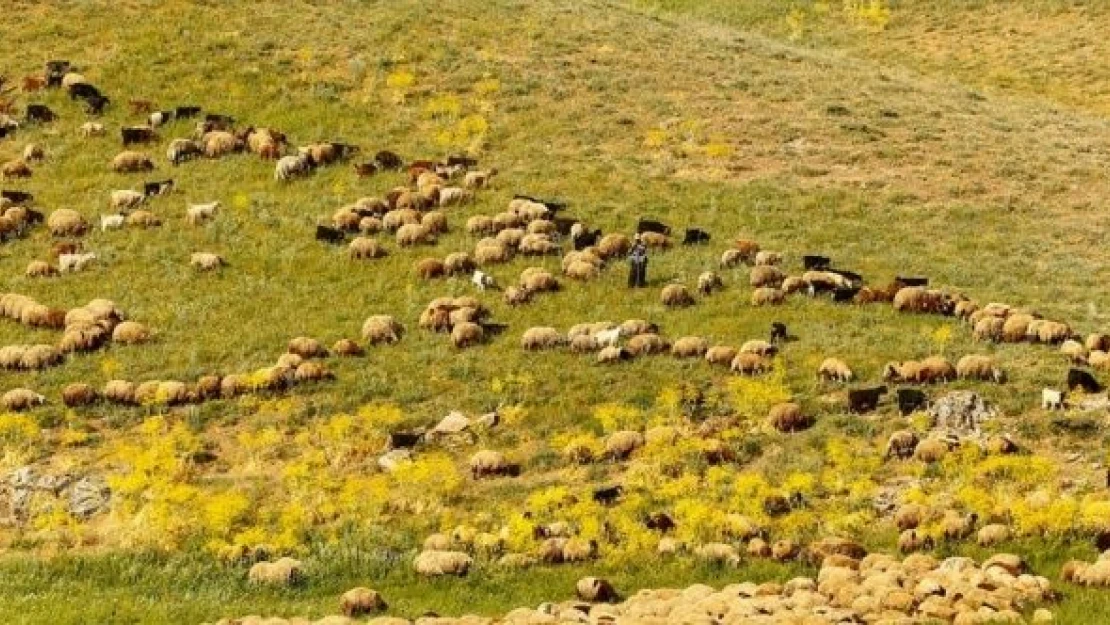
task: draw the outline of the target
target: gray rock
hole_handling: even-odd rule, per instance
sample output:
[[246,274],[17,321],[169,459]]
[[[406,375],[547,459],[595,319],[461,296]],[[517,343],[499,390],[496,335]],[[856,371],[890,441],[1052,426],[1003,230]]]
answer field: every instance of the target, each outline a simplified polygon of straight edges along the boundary
[[981,396],[971,391],[954,391],[940,398],[936,399],[928,409],[928,413],[937,427],[952,430],[963,433],[979,433],[982,423],[996,416],[997,412],[988,406]]
[[70,514],[82,520],[87,519],[96,514],[107,510],[110,503],[111,493],[110,489],[104,481],[97,477],[84,477],[74,483],[68,490],[67,500]]

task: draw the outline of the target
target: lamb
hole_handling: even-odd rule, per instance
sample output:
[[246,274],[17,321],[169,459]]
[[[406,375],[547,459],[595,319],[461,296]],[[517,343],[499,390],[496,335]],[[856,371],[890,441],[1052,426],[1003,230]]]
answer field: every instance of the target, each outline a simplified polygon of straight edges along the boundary
[[472,557],[464,553],[453,551],[438,551],[430,550],[424,551],[417,555],[414,561],[414,569],[418,574],[429,577],[448,575],[465,576],[473,563]]
[[574,587],[579,599],[593,603],[611,603],[617,600],[617,592],[608,581],[597,577],[582,577]]
[[473,322],[464,322],[456,325],[452,328],[451,337],[453,345],[457,348],[463,348],[478,344],[482,342],[484,338],[484,332],[483,327]]
[[1047,388],[1046,388],[1042,390],[1042,399],[1041,406],[1043,410],[1062,410],[1064,407],[1065,392]]
[[151,228],[161,226],[161,219],[149,211],[143,210],[136,210],[126,216],[125,221],[127,224],[142,228]]
[[893,433],[888,440],[884,456],[886,458],[908,459],[912,456],[919,442],[918,436],[912,430],[900,430]]
[[120,213],[105,215],[100,216],[100,223],[102,232],[119,229],[123,228],[126,219],[124,214]]
[[119,211],[133,208],[143,203],[146,199],[146,195],[133,190],[116,190],[111,192],[109,205],[111,209]]
[[369,344],[374,345],[381,343],[385,343],[390,344],[398,342],[403,335],[404,329],[402,325],[395,320],[392,316],[386,315],[375,315],[366,319],[362,327],[362,336]]
[[64,254],[59,256],[59,269],[60,273],[72,273],[82,271],[98,259],[95,253],[89,252],[80,254]]
[[565,344],[566,340],[554,327],[534,327],[526,330],[522,337],[521,342],[522,347],[527,350],[536,350],[553,348]]
[[664,306],[673,307],[683,307],[695,304],[693,296],[685,286],[680,284],[669,284],[662,289],[661,296],[661,302]]
[[493,176],[499,172],[495,167],[485,171],[475,171],[467,172],[464,178],[464,188],[474,190],[488,187]]
[[81,137],[90,138],[103,136],[106,134],[106,130],[103,124],[96,122],[86,122],[80,126],[78,132]]
[[45,398],[44,396],[26,388],[17,388],[8,391],[0,397],[0,406],[5,410],[13,412],[22,412],[41,405],[45,403]]
[[848,365],[842,360],[830,357],[823,360],[818,369],[817,375],[818,379],[825,381],[834,381],[843,383],[849,382],[854,378],[854,374]]
[[605,456],[609,459],[618,461],[625,460],[630,457],[632,453],[645,445],[646,441],[644,435],[638,432],[625,430],[616,432],[612,434],[606,439],[605,446]]
[[43,261],[36,260],[29,263],[25,273],[26,276],[35,278],[40,277],[51,277],[56,276],[59,274],[58,270],[49,264]]
[[217,201],[201,204],[191,204],[187,207],[186,214],[186,222],[190,225],[197,226],[202,224],[207,221],[214,219],[217,213],[222,207],[221,202]]
[[475,270],[471,277],[471,283],[474,284],[479,291],[484,291],[488,288],[496,288],[496,284],[493,277],[479,270]]
[[220,256],[216,254],[207,252],[196,252],[191,255],[190,260],[190,265],[200,271],[211,271],[222,267],[226,265],[225,260]]
[[812,416],[804,414],[800,405],[793,403],[782,403],[772,407],[768,414],[768,420],[772,427],[783,433],[791,433],[807,429],[812,426],[815,420]]
[[152,171],[155,167],[152,160],[146,155],[140,152],[128,151],[124,151],[115,156],[110,164],[110,168],[117,173],[124,173],[148,171]]
[[990,381],[1000,384],[1005,381],[1005,373],[997,366],[992,358],[980,355],[968,355],[961,358],[957,363],[956,367],[957,377],[963,379]]

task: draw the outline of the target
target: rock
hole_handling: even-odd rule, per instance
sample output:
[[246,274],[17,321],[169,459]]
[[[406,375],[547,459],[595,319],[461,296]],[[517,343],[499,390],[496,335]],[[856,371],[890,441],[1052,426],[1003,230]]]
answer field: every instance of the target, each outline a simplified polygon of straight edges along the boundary
[[927,412],[937,427],[954,430],[965,433],[978,433],[983,422],[996,416],[996,411],[988,407],[982,397],[972,391],[953,391],[934,401]]
[[461,433],[469,428],[471,424],[469,419],[459,411],[452,411],[437,424],[428,435],[448,435]]
[[107,510],[110,502],[111,491],[107,485],[102,479],[95,477],[86,477],[75,482],[68,492],[68,507],[70,514],[77,518],[84,520],[100,512]]
[[400,465],[404,463],[411,462],[413,453],[409,450],[405,449],[396,449],[388,452],[380,457],[377,462],[379,467],[386,472],[392,472]]

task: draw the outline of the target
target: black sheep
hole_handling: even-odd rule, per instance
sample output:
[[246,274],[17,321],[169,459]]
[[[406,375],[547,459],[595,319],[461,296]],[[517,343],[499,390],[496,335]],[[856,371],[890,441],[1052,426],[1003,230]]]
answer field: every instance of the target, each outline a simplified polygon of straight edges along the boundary
[[897,390],[897,402],[901,416],[906,416],[928,405],[928,397],[923,391],[916,389],[901,388]]
[[156,140],[157,136],[153,129],[143,126],[136,126],[134,127],[123,127],[120,131],[123,145],[126,146],[138,143],[148,143]]
[[315,240],[337,245],[342,244],[345,240],[346,236],[343,231],[332,227],[321,225],[316,225]]
[[31,193],[27,192],[11,190],[0,191],[0,197],[10,201],[15,204],[22,205],[33,201],[33,196]]
[[682,245],[690,245],[708,243],[710,240],[710,234],[704,230],[697,228],[686,228]]
[[879,402],[882,395],[889,391],[885,385],[877,387],[862,389],[850,389],[848,393],[849,411],[853,413],[861,414],[873,411],[877,408]]
[[1079,369],[1071,368],[1067,374],[1067,386],[1069,390],[1073,390],[1078,387],[1087,393],[1097,393],[1101,391],[1102,387],[1091,373]]
[[829,257],[818,255],[803,255],[803,266],[805,270],[812,270],[814,271],[827,270],[831,264],[831,260]]
[[674,529],[676,525],[672,518],[668,514],[661,512],[648,514],[644,520],[644,524],[647,529],[666,533]]
[[833,301],[839,303],[847,303],[852,302],[860,290],[860,287],[856,286],[857,287],[837,288],[833,290]]
[[921,287],[928,286],[930,280],[926,277],[910,277],[896,276],[894,279],[894,284],[898,285],[898,288],[913,287]]
[[374,160],[382,170],[397,170],[401,168],[403,164],[401,157],[392,151],[384,150],[375,153]]
[[771,324],[770,341],[772,343],[786,342],[788,334],[787,326],[781,322],[776,321]]
[[179,106],[174,109],[173,116],[176,119],[187,119],[195,117],[201,113],[202,109],[200,106],[186,105],[188,106]]
[[110,98],[100,95],[85,98],[85,104],[87,112],[91,115],[99,115],[103,114],[104,110],[111,102]]
[[451,167],[460,165],[468,168],[478,166],[478,161],[472,158],[460,155],[452,155],[447,157],[447,165]]
[[225,131],[229,130],[234,126],[235,118],[231,116],[222,114],[206,114],[205,119],[206,128],[210,126],[211,130],[220,130]]
[[161,181],[149,182],[144,183],[144,195],[148,197],[168,194],[173,188],[175,184],[173,178]]
[[602,232],[599,228],[592,231],[585,231],[572,239],[572,243],[575,250],[579,251],[588,247],[595,245],[602,235]]
[[102,93],[93,85],[85,83],[70,84],[67,90],[68,94],[71,100],[75,100],[79,98],[84,99],[102,96]]
[[669,236],[671,232],[671,228],[659,221],[653,220],[649,220],[641,218],[637,224],[636,232],[639,233],[652,232]]
[[593,500],[604,505],[611,505],[620,497],[623,491],[623,487],[619,485],[593,490]]
[[46,123],[54,121],[59,117],[47,106],[39,104],[28,104],[26,110],[26,120],[29,122],[37,122]]

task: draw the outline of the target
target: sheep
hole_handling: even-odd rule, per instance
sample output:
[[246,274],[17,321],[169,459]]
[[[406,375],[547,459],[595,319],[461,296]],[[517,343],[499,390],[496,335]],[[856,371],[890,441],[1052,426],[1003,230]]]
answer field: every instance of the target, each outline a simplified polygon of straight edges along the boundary
[[380,343],[385,343],[390,344],[398,342],[403,335],[404,329],[402,325],[395,320],[392,316],[386,315],[375,315],[366,319],[362,327],[362,338],[372,345],[376,345]]
[[30,143],[25,146],[22,156],[23,160],[29,163],[34,162],[42,162],[45,158],[45,152],[41,146],[33,143]]
[[918,534],[916,530],[910,529],[902,532],[898,539],[898,548],[903,553],[910,553],[922,550],[931,550],[934,546],[932,538],[928,536]]
[[757,354],[747,353],[738,353],[733,359],[730,364],[730,370],[745,375],[757,375],[769,372],[773,369],[773,364],[767,359]]
[[1090,351],[1097,351],[1110,352],[1110,335],[1101,333],[1092,333],[1087,336],[1084,343],[1086,348]]
[[918,443],[920,442],[918,436],[912,430],[900,430],[893,433],[888,439],[884,457],[889,458],[907,459],[912,457]]
[[161,226],[161,219],[154,215],[152,212],[144,210],[137,210],[127,215],[125,219],[126,224],[142,228],[151,228]]
[[980,355],[966,355],[959,360],[956,365],[956,371],[958,379],[965,379],[991,381],[1001,384],[1005,381],[1005,376],[1002,370],[997,366],[992,358]]
[[1004,326],[1006,320],[1002,318],[990,316],[985,316],[974,323],[973,330],[973,339],[977,341],[1001,341]]
[[814,421],[813,417],[805,414],[797,403],[783,403],[775,405],[771,408],[768,414],[768,420],[772,427],[783,433],[790,433],[800,431],[807,429],[813,425]]
[[445,272],[449,275],[468,274],[472,273],[475,267],[474,261],[469,254],[462,252],[454,252],[446,256],[443,263]]
[[446,215],[442,212],[433,210],[423,214],[420,222],[431,234],[442,234],[448,232],[448,224]]
[[756,288],[752,293],[751,298],[751,305],[755,306],[774,305],[781,305],[785,300],[785,294],[783,290],[777,288],[765,287]]
[[52,212],[47,219],[47,226],[52,236],[59,237],[67,236],[80,237],[87,233],[89,229],[89,224],[81,214],[71,209],[59,209]]
[[1050,344],[1058,344],[1072,337],[1073,333],[1070,327],[1064,323],[1052,321],[1045,321],[1039,325],[1036,340],[1043,343]]
[[86,138],[100,137],[106,135],[106,129],[102,123],[94,122],[86,122],[81,125],[78,132],[81,137]]
[[286,353],[293,354],[303,359],[324,358],[328,357],[328,351],[319,341],[310,337],[299,336],[290,340],[287,344]]
[[982,527],[977,533],[976,539],[978,544],[983,547],[991,547],[1006,541],[1010,539],[1010,530],[1006,525],[998,524],[990,524]]
[[818,368],[817,375],[818,379],[825,381],[832,381],[844,383],[849,382],[854,378],[853,370],[842,360],[830,357],[823,360]]
[[715,345],[707,349],[705,353],[705,360],[712,365],[718,365],[729,366],[735,358],[739,351],[734,348],[729,346],[719,345]]
[[302,177],[308,175],[316,165],[310,154],[298,154],[281,157],[275,164],[274,181],[283,182],[289,181],[297,177]]
[[560,286],[555,277],[547,271],[542,269],[533,267],[524,270],[521,275],[519,283],[520,287],[534,293],[551,292],[559,291]]
[[[632,354],[629,350],[616,346],[608,346],[603,348],[599,351],[596,359],[599,364],[614,364],[631,358]],[[593,337],[575,337],[572,344],[582,339],[590,340]]]
[[45,403],[45,398],[44,396],[26,388],[17,388],[8,391],[0,397],[0,407],[8,411],[15,412],[20,412],[25,411]]
[[353,239],[348,246],[348,255],[351,259],[358,260],[375,259],[384,256],[384,251],[380,246],[376,240],[368,237],[361,236]]
[[694,550],[694,554],[699,558],[717,564],[726,564],[732,566],[739,566],[740,560],[739,552],[734,546],[723,543],[709,543],[699,546]]
[[148,171],[152,171],[155,167],[153,161],[145,154],[133,151],[124,151],[115,156],[110,163],[110,168],[117,173],[126,173]]
[[60,273],[72,273],[82,271],[97,260],[97,255],[91,252],[79,254],[66,254],[60,255],[58,260]]
[[496,288],[496,284],[494,278],[488,274],[479,270],[475,270],[471,277],[471,283],[480,291],[484,291],[487,289]]
[[405,224],[398,229],[395,236],[397,244],[402,247],[423,244],[435,244],[435,236],[426,226],[418,224]]
[[941,532],[946,540],[961,540],[967,538],[974,531],[978,516],[975,512],[962,517],[950,512],[942,521],[941,526]]
[[146,201],[146,195],[130,189],[123,189],[118,191],[112,191],[111,197],[108,202],[108,207],[116,211],[119,211],[134,208]]
[[225,260],[219,255],[207,252],[196,252],[190,255],[190,265],[199,271],[211,271],[222,267],[226,265]]
[[273,562],[259,562],[253,565],[248,572],[248,580],[255,584],[289,586],[297,583],[304,577],[303,566],[300,561],[286,557]]
[[512,257],[512,252],[510,247],[494,239],[484,240],[475,248],[474,259],[479,266],[483,266],[508,262]]
[[521,338],[521,346],[526,350],[532,350],[549,349],[560,346],[566,343],[566,339],[553,327],[535,327],[527,329]]
[[1064,392],[1048,388],[1044,388],[1042,391],[1042,397],[1041,408],[1044,410],[1062,410],[1064,407],[1064,400],[1065,396]]
[[641,234],[641,242],[647,247],[651,249],[669,249],[671,246],[671,241],[666,235],[654,232],[646,232]]
[[135,321],[123,321],[116,326],[112,331],[112,341],[117,343],[131,345],[142,343],[149,341],[151,337],[151,333],[147,327]]
[[702,358],[706,353],[709,347],[708,343],[704,338],[698,337],[682,337],[674,342],[671,351],[672,355],[678,358]]
[[230,132],[216,130],[205,134],[201,138],[204,154],[208,158],[219,158],[241,150],[244,146],[243,142]]
[[591,338],[595,340],[596,344],[601,347],[616,346],[621,336],[621,329],[618,327],[613,327],[604,330],[600,330],[592,334]]
[[483,215],[479,215],[468,218],[465,227],[467,232],[471,234],[494,234],[497,230],[491,217]]
[[1072,368],[1067,371],[1067,387],[1069,391],[1079,387],[1086,393],[1097,393],[1102,390],[1102,386],[1089,372],[1078,369]]
[[1002,330],[1001,339],[1006,342],[1012,343],[1024,341],[1027,337],[1029,325],[1035,320],[1032,315],[1023,313],[1019,313],[1011,315],[1005,319]]
[[680,284],[669,284],[663,288],[660,297],[660,301],[664,306],[673,307],[683,307],[695,304],[695,300],[693,296],[685,286]]
[[414,569],[418,574],[428,577],[447,575],[465,576],[473,563],[473,559],[464,552],[429,550],[418,554],[414,561]]
[[669,347],[668,343],[656,334],[651,333],[633,335],[627,342],[626,348],[632,356],[636,356],[656,354],[665,352]]
[[481,343],[484,338],[484,331],[482,327],[476,323],[470,322],[464,322],[456,325],[452,328],[451,337],[453,345],[457,348],[463,348]]
[[605,236],[597,243],[597,255],[603,260],[626,256],[631,249],[631,242],[627,236],[613,233]]
[[303,362],[297,366],[293,373],[293,380],[296,382],[310,382],[335,378],[322,362],[313,360]]
[[748,353],[766,357],[774,357],[778,352],[778,348],[770,342],[759,340],[749,340],[744,343],[739,350],[740,353]]
[[474,190],[488,187],[493,176],[495,176],[499,171],[495,168],[484,171],[468,171],[464,177],[464,188]]
[[363,587],[357,587],[344,592],[340,598],[340,613],[349,618],[354,618],[386,610],[388,606],[380,594],[376,591]]
[[516,227],[511,227],[500,230],[494,238],[497,241],[510,248],[519,248],[525,236],[524,230]]
[[605,446],[605,455],[608,459],[617,461],[626,460],[638,449],[644,446],[646,442],[644,435],[634,431],[625,430],[613,433],[606,439]]
[[221,202],[217,201],[201,204],[191,204],[187,207],[186,214],[186,221],[189,225],[198,226],[210,220],[214,219],[217,213],[222,207]]
[[592,603],[606,603],[615,601],[618,598],[615,590],[611,583],[604,579],[593,577],[586,577],[579,580],[576,584],[576,594],[580,600]]
[[752,268],[749,277],[749,283],[753,288],[768,287],[777,288],[781,286],[786,276],[781,270],[774,266],[764,265],[760,265]]
[[564,268],[564,274],[571,279],[581,281],[587,281],[595,279],[600,276],[600,269],[597,265],[581,260],[574,260]]
[[950,450],[948,443],[942,440],[935,438],[927,438],[919,442],[915,448],[914,452],[914,456],[917,460],[928,463],[934,463],[940,461],[947,455]]
[[723,288],[723,282],[721,278],[716,272],[710,271],[706,271],[699,275],[697,282],[697,291],[703,295],[708,295],[715,291]]
[[83,383],[73,383],[65,386],[62,391],[62,398],[64,406],[72,408],[94,404],[99,398],[99,393],[90,385]]
[[105,232],[109,230],[114,230],[123,228],[126,218],[121,212],[116,214],[104,215],[100,217],[101,232]]
[[780,265],[782,262],[782,255],[777,252],[763,250],[756,253],[754,257],[754,265],[761,266]]
[[3,163],[0,167],[0,178],[6,179],[25,178],[31,177],[33,173],[31,169],[23,159],[16,159]]
[[59,275],[58,269],[43,261],[36,260],[29,263],[25,273],[26,277],[51,277]]

